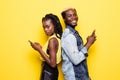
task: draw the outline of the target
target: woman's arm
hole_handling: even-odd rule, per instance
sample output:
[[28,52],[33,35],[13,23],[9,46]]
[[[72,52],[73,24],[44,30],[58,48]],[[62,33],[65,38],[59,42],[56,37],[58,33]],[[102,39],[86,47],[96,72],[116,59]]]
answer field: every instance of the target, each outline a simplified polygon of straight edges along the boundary
[[56,55],[58,48],[58,44],[59,46],[57,39],[55,38],[51,38],[49,41],[48,45],[49,55],[51,56],[48,57],[42,49],[39,43],[36,42],[30,45],[34,48],[34,49],[38,51],[48,64],[52,67],[56,67]]

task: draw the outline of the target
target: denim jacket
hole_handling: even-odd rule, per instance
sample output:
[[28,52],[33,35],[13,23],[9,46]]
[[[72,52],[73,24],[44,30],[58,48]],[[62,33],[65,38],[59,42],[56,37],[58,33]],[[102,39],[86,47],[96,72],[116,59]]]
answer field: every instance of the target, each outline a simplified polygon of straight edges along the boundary
[[61,43],[62,45],[61,44],[62,50],[62,59],[63,57],[62,66],[62,70],[64,74],[65,78],[65,80],[90,80],[89,78],[87,66],[86,64],[87,50],[83,45],[83,43],[82,39],[79,35],[78,32],[71,27],[69,26],[68,25],[62,35]]

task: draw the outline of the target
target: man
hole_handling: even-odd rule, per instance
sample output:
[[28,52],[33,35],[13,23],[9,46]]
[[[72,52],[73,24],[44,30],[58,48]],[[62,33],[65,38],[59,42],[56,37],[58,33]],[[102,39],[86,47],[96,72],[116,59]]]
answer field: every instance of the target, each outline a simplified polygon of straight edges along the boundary
[[88,53],[87,52],[90,47],[95,41],[96,40],[95,31],[93,31],[93,33],[89,36],[87,37],[87,41],[85,45],[83,45],[83,41],[81,37],[77,31],[75,29],[76,25],[77,27],[78,16],[76,10],[77,9],[71,8],[64,10],[61,14],[63,18],[66,25],[66,28],[64,32],[63,33],[61,41],[62,47],[62,55],[63,59],[62,68],[65,78],[65,80],[90,80],[90,79],[88,71],[86,59],[88,55]]

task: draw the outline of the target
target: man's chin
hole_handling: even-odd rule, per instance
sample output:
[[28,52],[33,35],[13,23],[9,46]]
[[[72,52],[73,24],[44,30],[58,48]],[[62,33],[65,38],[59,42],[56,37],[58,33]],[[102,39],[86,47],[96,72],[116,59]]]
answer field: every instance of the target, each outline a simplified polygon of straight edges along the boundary
[[66,24],[68,25],[72,27],[74,27],[78,25],[76,24]]
[[77,26],[77,24],[73,24],[70,26],[75,26],[73,27]]

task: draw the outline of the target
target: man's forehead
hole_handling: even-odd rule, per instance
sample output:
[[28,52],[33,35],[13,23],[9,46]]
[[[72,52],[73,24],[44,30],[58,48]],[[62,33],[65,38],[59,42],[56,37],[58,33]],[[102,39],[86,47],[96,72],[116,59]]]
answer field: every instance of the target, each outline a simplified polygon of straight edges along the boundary
[[75,10],[75,8],[68,8],[64,10],[61,12],[66,12],[70,10]]

